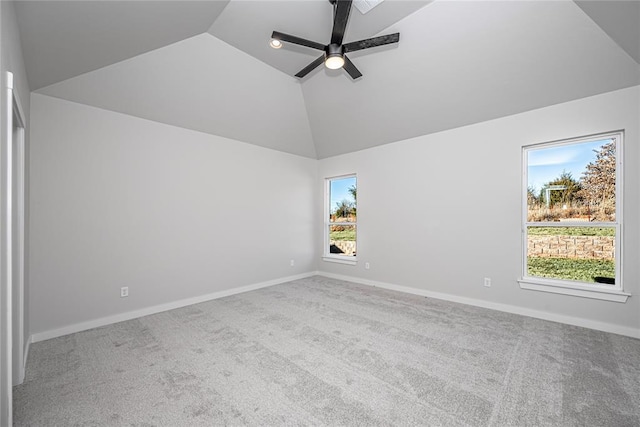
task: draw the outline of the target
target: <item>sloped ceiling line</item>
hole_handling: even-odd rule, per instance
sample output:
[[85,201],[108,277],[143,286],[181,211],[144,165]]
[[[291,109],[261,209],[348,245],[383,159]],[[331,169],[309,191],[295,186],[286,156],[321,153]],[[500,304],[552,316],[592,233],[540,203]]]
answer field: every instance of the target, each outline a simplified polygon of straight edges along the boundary
[[635,0],[631,1],[593,1],[577,0],[576,4],[606,33],[626,52],[640,65],[640,1]]
[[34,90],[71,78],[205,32],[227,6],[229,0],[209,1],[168,1],[156,0],[134,1],[16,1],[16,12],[30,88]]
[[316,155],[299,83],[289,77],[207,33],[203,33],[188,39],[41,89],[39,93],[151,120],[178,126],[312,158]]
[[[509,115],[640,84],[639,62],[618,44],[628,36],[612,35],[595,24],[619,13],[617,1],[599,2],[597,10],[586,13],[582,2],[497,1],[472,1],[468,2],[387,0],[364,16],[354,10],[347,32],[349,40],[371,37],[381,31],[402,32],[401,44],[375,54],[353,57],[365,76],[355,82],[340,75],[345,71],[320,69],[300,82],[291,76],[317,55],[302,49],[270,49],[267,42],[274,28],[324,43],[331,26],[331,8],[326,0],[293,1],[224,1],[215,2],[181,1],[114,2],[110,1],[18,2],[18,21],[31,89],[47,95],[204,132],[312,158],[324,158]],[[631,20],[624,35],[638,31]]]

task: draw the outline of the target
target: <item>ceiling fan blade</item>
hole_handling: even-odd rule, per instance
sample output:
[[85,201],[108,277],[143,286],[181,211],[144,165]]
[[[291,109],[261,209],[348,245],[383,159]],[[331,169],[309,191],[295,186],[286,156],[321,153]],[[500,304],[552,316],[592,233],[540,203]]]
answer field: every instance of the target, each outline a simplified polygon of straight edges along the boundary
[[272,35],[272,39],[276,39],[282,41],[304,46],[315,49],[321,50],[325,50],[325,45],[291,35],[283,33],[277,31],[273,31]]
[[362,77],[362,74],[349,59],[345,56],[343,56],[345,62],[343,67],[347,72],[354,80],[360,77]]
[[331,44],[336,44],[341,45],[343,40],[351,7],[352,0],[337,0],[336,5],[334,17],[334,22],[331,39]]
[[295,75],[296,77],[301,78],[305,77],[307,74],[316,68],[323,63],[325,59],[324,55],[322,55],[315,60],[300,71],[296,74]]
[[399,33],[393,33],[395,34],[390,34],[367,39],[348,43],[343,45],[344,52],[351,52],[374,47],[388,44],[397,43],[399,40]]

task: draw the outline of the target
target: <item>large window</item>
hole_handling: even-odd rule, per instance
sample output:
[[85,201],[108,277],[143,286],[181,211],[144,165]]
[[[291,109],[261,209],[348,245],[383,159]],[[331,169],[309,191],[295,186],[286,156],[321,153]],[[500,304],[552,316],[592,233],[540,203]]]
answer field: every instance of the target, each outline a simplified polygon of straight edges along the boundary
[[523,277],[520,282],[523,288],[540,290],[615,301],[625,301],[627,295],[623,292],[621,272],[622,225],[621,174],[622,132],[528,146],[523,151],[525,177],[523,195]]
[[351,264],[355,263],[356,255],[357,213],[357,183],[355,175],[350,175],[326,179],[325,212],[325,219],[324,260],[342,262]]

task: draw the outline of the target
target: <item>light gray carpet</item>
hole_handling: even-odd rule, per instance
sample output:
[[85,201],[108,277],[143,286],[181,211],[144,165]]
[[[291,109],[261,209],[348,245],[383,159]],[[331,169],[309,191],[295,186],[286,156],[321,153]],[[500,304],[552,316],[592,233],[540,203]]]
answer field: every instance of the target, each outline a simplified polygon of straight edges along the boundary
[[586,426],[640,426],[640,340],[560,324],[319,277],[313,277],[46,341],[31,345],[25,384],[14,388],[15,426],[116,426],[307,425]]

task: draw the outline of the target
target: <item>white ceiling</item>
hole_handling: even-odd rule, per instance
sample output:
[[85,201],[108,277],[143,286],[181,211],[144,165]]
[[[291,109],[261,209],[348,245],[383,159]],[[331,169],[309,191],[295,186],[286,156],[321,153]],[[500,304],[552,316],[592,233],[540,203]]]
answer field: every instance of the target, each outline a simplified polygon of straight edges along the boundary
[[331,30],[332,8],[327,0],[271,1],[49,1],[19,1],[17,15],[30,87],[40,93],[313,158],[323,158],[640,84],[640,1],[624,1],[419,1],[387,0],[365,15],[353,8],[345,38],[346,42],[399,31],[401,43],[349,54],[364,76],[353,82],[343,70],[331,71],[321,67],[300,81],[291,76],[319,56],[319,51],[288,45],[278,51],[267,47],[273,29],[327,44]]
[[30,87],[34,90],[82,74],[207,31],[229,1],[137,1],[53,1],[17,1],[16,6],[20,34]]
[[640,1],[636,0],[614,0],[604,1],[580,0],[576,2],[579,7],[593,19],[597,24],[637,62],[640,63]]
[[41,93],[157,121],[226,137],[308,157],[316,157],[302,94],[298,81],[239,51],[207,33],[199,35],[71,79],[40,89]]

